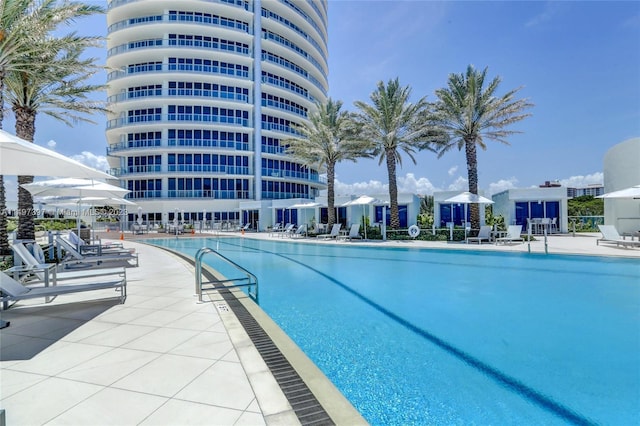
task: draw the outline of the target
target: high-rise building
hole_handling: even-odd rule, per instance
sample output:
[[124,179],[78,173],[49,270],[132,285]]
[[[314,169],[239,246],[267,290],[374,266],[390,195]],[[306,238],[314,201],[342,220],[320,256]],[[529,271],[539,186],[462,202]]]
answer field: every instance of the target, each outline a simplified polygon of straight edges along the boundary
[[[304,122],[316,102],[325,102],[328,90],[327,39],[327,1],[322,0],[113,0],[108,3],[108,97],[111,113],[106,129],[108,158],[112,173],[130,193],[128,197],[140,206],[145,222],[170,223],[176,216],[194,221],[205,220],[243,223],[265,221],[261,216],[275,199],[313,199],[326,185],[317,169],[310,168],[286,155],[284,139],[297,136],[295,125]],[[129,221],[136,219],[137,211],[129,211]]]

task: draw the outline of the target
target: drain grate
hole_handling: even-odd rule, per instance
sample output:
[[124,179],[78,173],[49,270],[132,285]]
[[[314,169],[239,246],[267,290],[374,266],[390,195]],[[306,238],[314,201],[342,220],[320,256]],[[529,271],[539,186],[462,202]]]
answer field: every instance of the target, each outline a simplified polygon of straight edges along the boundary
[[[296,371],[269,336],[241,302],[227,289],[221,283],[214,287],[225,300],[228,306],[234,313],[245,330],[268,367],[294,411],[298,419],[302,425],[316,426],[336,425]],[[206,277],[208,281],[213,282],[216,278],[204,268],[202,272]],[[195,266],[194,259],[180,255],[186,260]]]

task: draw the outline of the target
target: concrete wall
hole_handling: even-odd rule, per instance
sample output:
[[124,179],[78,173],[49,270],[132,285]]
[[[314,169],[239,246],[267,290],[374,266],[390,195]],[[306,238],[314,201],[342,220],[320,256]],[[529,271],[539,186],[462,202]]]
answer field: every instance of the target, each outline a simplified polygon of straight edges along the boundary
[[[640,138],[632,138],[614,146],[605,153],[603,168],[605,193],[616,191],[640,184]],[[640,199],[605,199],[604,205],[605,215],[605,224],[616,226],[619,233],[640,231]]]

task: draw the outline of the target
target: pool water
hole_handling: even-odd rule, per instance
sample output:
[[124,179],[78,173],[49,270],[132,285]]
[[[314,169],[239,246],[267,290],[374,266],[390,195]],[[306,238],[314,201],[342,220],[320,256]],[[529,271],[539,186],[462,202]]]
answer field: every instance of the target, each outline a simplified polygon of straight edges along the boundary
[[[477,424],[640,424],[640,262],[633,259],[419,249],[366,247],[351,244],[325,245],[233,238],[206,240],[171,239],[150,241],[192,255],[203,246],[215,248],[259,277],[261,306],[334,383],[371,425]],[[211,266],[230,276],[235,274],[212,256],[204,256]]]

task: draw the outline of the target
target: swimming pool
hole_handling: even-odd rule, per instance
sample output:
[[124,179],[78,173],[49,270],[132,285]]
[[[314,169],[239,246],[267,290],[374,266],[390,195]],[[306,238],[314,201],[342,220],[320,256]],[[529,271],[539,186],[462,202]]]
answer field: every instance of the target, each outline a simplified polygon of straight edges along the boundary
[[[638,424],[640,420],[640,265],[637,260],[571,256],[367,247],[349,244],[326,245],[235,238],[203,239],[170,239],[149,242],[193,255],[201,246],[219,247],[221,253],[256,274],[260,283],[260,305],[336,385],[370,423],[383,425],[430,424]],[[209,256],[212,266],[227,272]]]

